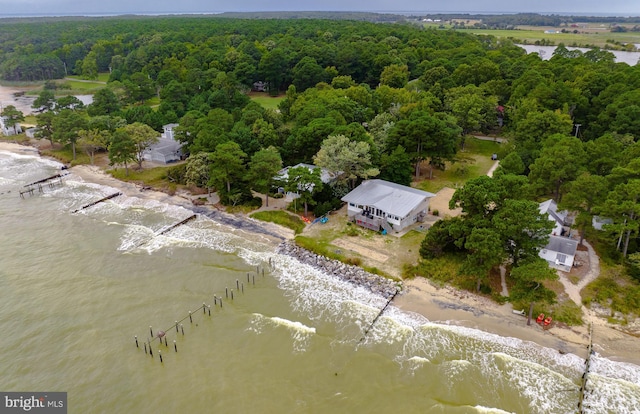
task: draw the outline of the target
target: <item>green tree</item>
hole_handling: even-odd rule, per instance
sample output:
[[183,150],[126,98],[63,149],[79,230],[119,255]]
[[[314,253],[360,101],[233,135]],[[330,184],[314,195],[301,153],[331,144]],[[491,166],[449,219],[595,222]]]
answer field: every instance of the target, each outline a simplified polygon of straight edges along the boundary
[[94,156],[96,152],[107,148],[112,135],[107,130],[90,129],[92,130],[78,130],[78,143],[85,152],[90,158],[91,165],[94,165]]
[[82,61],[82,74],[84,78],[89,79],[98,79],[98,67],[96,59],[96,54],[92,51],[87,54]]
[[480,291],[482,282],[487,280],[489,273],[493,267],[501,264],[504,260],[506,255],[500,234],[490,228],[473,228],[470,234],[467,238],[464,247],[469,253],[461,269],[462,273],[472,275],[476,281],[476,291]]
[[576,180],[568,184],[567,193],[559,204],[560,208],[578,212],[578,216],[576,222],[579,226],[581,235],[580,244],[582,244],[586,228],[591,222],[593,216],[592,212],[593,208],[603,203],[606,198],[609,191],[609,184],[604,176],[592,175],[587,172],[584,172],[578,176]]
[[614,224],[608,227],[624,236],[624,243],[622,249],[623,257],[627,257],[631,233],[638,233],[640,216],[640,179],[634,178],[625,183],[619,184],[609,193],[602,209],[614,220]]
[[39,95],[32,104],[32,108],[37,112],[44,112],[53,111],[56,105],[56,101],[54,92],[50,90],[44,89],[46,90],[41,91]]
[[269,192],[270,192],[274,184],[276,174],[282,169],[282,160],[278,151],[275,147],[272,146],[256,152],[252,157],[249,166],[248,176],[253,189],[264,194],[266,198],[266,206],[268,207]]
[[530,111],[523,120],[517,123],[515,134],[515,139],[516,149],[527,168],[537,158],[545,140],[552,135],[557,134],[569,136],[573,128],[573,124],[569,115],[556,111],[545,110],[541,112],[537,111]]
[[518,266],[514,266],[510,274],[515,282],[510,291],[510,297],[511,301],[521,301],[529,304],[529,308],[527,320],[527,325],[531,324],[534,304],[539,302],[551,304],[555,301],[556,295],[554,291],[544,286],[543,281],[558,280],[557,272],[549,267],[548,263],[542,258],[535,256],[522,263]]
[[111,166],[122,164],[125,168],[126,174],[128,177],[128,164],[136,160],[136,150],[137,152],[136,144],[129,135],[121,127],[114,132],[108,148],[108,154]]
[[308,205],[315,205],[315,200],[313,199],[313,195],[321,190],[323,185],[321,178],[321,168],[316,168],[310,169],[304,166],[289,168],[287,180],[285,186],[286,191],[296,192],[304,205],[304,215],[308,216]]
[[22,112],[17,109],[14,105],[8,105],[0,112],[0,116],[4,117],[4,122],[6,127],[13,128],[15,134],[17,134],[17,127],[20,122],[24,121],[24,116]]
[[379,178],[389,181],[408,186],[411,184],[413,171],[410,158],[402,146],[398,145],[390,154],[383,154],[381,157],[381,169]]
[[138,168],[142,169],[143,154],[151,145],[159,141],[159,134],[154,129],[147,125],[139,122],[135,122],[118,129],[122,132],[127,134],[136,145],[136,154],[135,159],[138,164]]
[[81,100],[74,96],[69,95],[62,97],[57,99],[55,107],[55,111],[58,112],[64,109],[79,110],[84,108],[84,104]]
[[305,56],[295,65],[292,71],[293,77],[293,83],[298,91],[303,91],[314,86],[318,83],[324,80],[324,71],[314,58],[307,56]]
[[209,186],[217,188],[218,190],[226,188],[226,194],[230,196],[232,183],[241,182],[245,174],[246,166],[245,161],[246,155],[237,143],[233,142],[227,142],[217,145],[215,150],[208,159],[212,162],[210,173]]
[[537,257],[540,249],[547,244],[554,225],[545,215],[540,214],[539,208],[538,204],[532,201],[522,200],[506,199],[502,208],[493,216],[492,223],[494,229],[500,234],[504,244],[504,247],[513,263],[514,267],[518,266],[521,261]]
[[57,142],[61,143],[64,145],[71,145],[73,154],[73,161],[76,157],[76,143],[78,139],[78,131],[86,128],[86,119],[78,113],[69,109],[64,109],[54,118],[52,124],[53,130],[52,139]]
[[115,93],[109,88],[102,88],[93,95],[93,101],[87,108],[87,112],[90,116],[109,115],[113,114],[119,111],[121,107],[119,100]]
[[486,97],[481,89],[472,85],[468,85],[470,86],[454,88],[447,92],[446,101],[446,106],[455,117],[459,125],[462,129],[463,136],[471,132],[485,130],[496,123],[496,109],[498,102],[496,96],[490,96]]
[[53,146],[53,124],[55,117],[55,113],[48,111],[36,114],[36,126],[35,137],[42,139],[46,139],[50,141],[51,146]]
[[353,189],[358,178],[367,178],[379,175],[379,170],[373,167],[371,162],[370,145],[366,142],[362,142],[352,141],[344,135],[333,135],[324,140],[320,149],[314,157],[314,161],[315,165],[325,168],[329,171],[337,176],[338,181],[348,184],[349,189]]
[[392,64],[384,68],[380,76],[380,85],[386,85],[393,88],[402,88],[406,86],[408,82],[409,78],[409,70],[407,65],[397,64]]
[[544,194],[552,192],[557,203],[561,200],[563,184],[575,180],[583,168],[584,162],[586,155],[583,149],[582,141],[574,137],[566,137],[559,135],[548,138],[550,139],[542,149],[539,156],[534,163],[530,165],[530,172],[529,176],[532,186]]
[[187,160],[186,167],[185,178],[187,185],[191,185],[209,189],[210,172],[211,170],[210,153],[201,152],[196,154],[192,154]]
[[[396,123],[390,132],[388,146],[394,147],[401,145],[406,148],[414,163],[416,178],[420,176],[420,164],[426,158],[430,158],[431,167],[443,160],[452,158],[456,152],[456,141],[461,129],[446,120],[422,111],[413,111],[408,119],[404,119]],[[430,178],[432,177],[432,167],[430,171]]]
[[525,170],[525,166],[521,158],[517,152],[511,152],[503,158],[500,162],[498,167],[494,173],[494,177],[495,176],[506,174],[511,174],[518,175],[523,174]]

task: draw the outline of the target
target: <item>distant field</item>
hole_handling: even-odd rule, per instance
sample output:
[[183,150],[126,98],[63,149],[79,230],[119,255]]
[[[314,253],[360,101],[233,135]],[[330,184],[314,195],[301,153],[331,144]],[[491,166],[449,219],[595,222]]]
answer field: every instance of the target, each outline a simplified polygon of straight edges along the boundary
[[[612,33],[608,24],[591,23],[587,24],[577,23],[577,27],[554,27],[532,26],[519,26],[514,30],[498,30],[469,28],[456,30],[463,32],[481,35],[490,35],[501,38],[512,38],[519,42],[524,42],[532,44],[543,39],[549,40],[555,44],[563,43],[568,46],[596,46],[604,48],[606,44],[612,44],[610,40],[624,44],[627,43],[640,44],[640,33],[634,32]],[[437,28],[442,23],[423,23],[425,27]],[[564,28],[571,33],[544,33],[549,30],[560,31]],[[446,24],[445,28],[449,29],[453,27]],[[470,21],[468,25],[472,25],[475,21]],[[579,33],[572,33],[576,29]]]
[[475,34],[490,35],[502,38],[512,38],[516,40],[532,44],[543,39],[549,40],[556,44],[563,43],[568,46],[586,46],[591,45],[601,47],[605,47],[606,43],[611,45],[610,39],[621,43],[640,43],[640,33],[612,33],[608,31],[585,30],[578,33],[545,33],[544,30],[562,30],[558,28],[551,29],[549,28],[530,29],[506,30],[468,29],[460,29],[459,31],[467,32]]
[[282,95],[276,97],[272,97],[266,93],[257,92],[253,92],[248,95],[252,100],[258,103],[266,109],[270,109],[277,110],[279,104],[286,96]]

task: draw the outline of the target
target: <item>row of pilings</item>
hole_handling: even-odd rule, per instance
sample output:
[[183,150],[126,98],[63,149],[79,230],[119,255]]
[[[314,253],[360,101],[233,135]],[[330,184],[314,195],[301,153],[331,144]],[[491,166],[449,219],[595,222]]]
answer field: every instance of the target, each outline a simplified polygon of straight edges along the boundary
[[[256,266],[256,273],[246,272],[246,282],[237,278],[231,288],[225,286],[224,293],[218,295],[213,293],[213,302],[208,304],[203,302],[201,306],[188,312],[182,319],[175,320],[173,324],[164,330],[155,330],[150,324],[147,339],[142,342],[137,335],[134,336],[135,346],[139,349],[144,351],[144,354],[154,358],[154,349],[160,363],[164,364],[164,361],[167,357],[167,351],[178,352],[178,337],[185,337],[185,333],[184,324],[194,325],[194,321],[198,318],[212,318],[216,312],[220,312],[224,307],[223,302],[231,303],[245,293],[245,287],[256,286],[256,279],[260,280],[265,277],[265,267]],[[169,340],[169,336],[176,339]],[[199,326],[196,322],[194,326]],[[164,349],[165,353],[161,353]]]

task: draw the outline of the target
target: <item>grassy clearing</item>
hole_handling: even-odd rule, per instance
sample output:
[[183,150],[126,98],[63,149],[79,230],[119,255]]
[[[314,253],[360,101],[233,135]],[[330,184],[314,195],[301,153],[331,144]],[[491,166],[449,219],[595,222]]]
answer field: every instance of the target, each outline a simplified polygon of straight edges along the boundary
[[286,96],[282,95],[275,97],[270,96],[268,93],[257,92],[253,92],[248,95],[252,100],[260,104],[263,108],[277,110],[279,104]]
[[267,211],[257,212],[250,215],[250,217],[260,220],[277,224],[291,229],[297,234],[301,233],[305,229],[305,224],[298,216],[290,214],[285,211],[278,210],[276,211]]
[[[496,153],[501,154],[503,145],[497,142],[481,140],[473,138],[467,138],[465,144],[465,149],[460,151],[457,155],[455,161],[446,163],[445,170],[434,170],[432,179],[425,179],[417,182],[415,186],[422,190],[434,193],[445,187],[456,188],[463,186],[466,181],[486,174],[494,163],[491,159],[491,154]],[[423,168],[423,172],[428,178],[428,167]]]
[[107,170],[108,173],[118,180],[149,186],[168,192],[170,194],[174,194],[178,186],[178,185],[167,180],[167,174],[169,169],[174,167],[157,167],[140,170],[136,170],[137,166],[129,166],[128,176],[124,167],[120,167],[116,169]]
[[76,157],[74,161],[72,148],[70,146],[66,146],[58,149],[46,149],[41,151],[41,154],[47,156],[54,158],[65,164],[73,166],[75,165],[90,164],[90,157],[80,150],[80,149],[77,145],[76,150]]
[[360,267],[370,273],[379,275],[390,279],[394,279],[392,276],[374,266],[370,266],[363,264],[363,260],[359,257],[345,254],[342,249],[338,249],[325,240],[319,240],[312,237],[302,236],[298,236],[294,239],[297,245],[316,254],[324,256],[330,259],[337,260],[346,264]]
[[0,134],[0,141],[20,143],[27,143],[30,139],[26,136],[25,132],[20,134],[9,136],[7,136]]
[[628,276],[622,265],[614,265],[612,266],[601,266],[601,276],[585,287],[582,292],[583,303],[588,306],[593,303],[597,303],[604,307],[609,308],[614,312],[619,312],[625,315],[640,315],[640,286],[637,281]]

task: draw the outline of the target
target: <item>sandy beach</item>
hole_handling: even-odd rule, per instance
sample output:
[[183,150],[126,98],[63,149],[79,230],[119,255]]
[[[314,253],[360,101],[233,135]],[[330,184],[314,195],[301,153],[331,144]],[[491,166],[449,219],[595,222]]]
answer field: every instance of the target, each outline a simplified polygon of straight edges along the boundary
[[[513,337],[528,341],[566,353],[573,353],[582,357],[586,357],[589,340],[588,326],[573,327],[553,326],[546,331],[533,320],[531,326],[526,326],[526,317],[514,313],[510,304],[500,305],[486,298],[449,287],[436,287],[427,280],[420,277],[403,281],[403,292],[392,303],[402,310],[420,314],[433,322],[468,327],[507,337]],[[294,235],[292,231],[270,223],[260,222],[247,217],[228,214],[208,207],[195,207],[189,193],[179,193],[173,195],[151,190],[144,190],[138,185],[117,180],[104,172],[99,166],[74,166],[70,171],[85,181],[109,186],[117,189],[126,195],[174,204],[206,215],[228,227],[230,231],[243,237],[270,243],[275,246],[284,240],[292,239]],[[622,332],[609,325],[606,320],[583,308],[586,313],[584,319],[593,324],[593,340],[594,350],[601,355],[611,359],[640,365],[640,338]],[[0,150],[9,151],[22,154],[38,154],[37,148],[6,142],[0,142]]]

